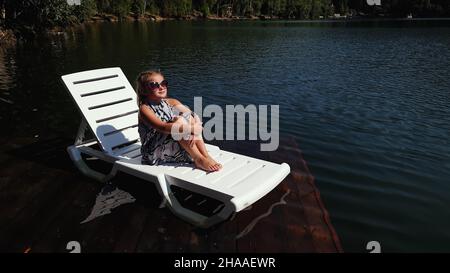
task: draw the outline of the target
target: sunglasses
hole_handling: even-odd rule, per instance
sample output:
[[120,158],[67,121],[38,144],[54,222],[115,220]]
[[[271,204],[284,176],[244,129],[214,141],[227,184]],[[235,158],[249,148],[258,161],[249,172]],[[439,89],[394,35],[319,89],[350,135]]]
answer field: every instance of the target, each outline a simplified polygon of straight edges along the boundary
[[167,80],[163,80],[163,81],[159,83],[157,82],[149,82],[145,84],[145,87],[150,90],[155,90],[161,88],[159,87],[167,88],[168,86],[168,82]]

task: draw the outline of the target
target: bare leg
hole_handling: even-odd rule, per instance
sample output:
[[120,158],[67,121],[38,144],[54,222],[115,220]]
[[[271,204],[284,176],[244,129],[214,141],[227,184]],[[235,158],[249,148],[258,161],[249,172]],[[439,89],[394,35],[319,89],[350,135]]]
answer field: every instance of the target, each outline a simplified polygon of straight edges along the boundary
[[[203,156],[213,161],[214,163],[214,168],[216,171],[221,169],[222,167],[222,165],[214,160],[209,154],[207,150],[203,139],[201,135],[199,135],[195,137],[194,147],[195,145],[197,148]],[[191,117],[190,120],[191,125],[193,125],[197,122],[199,122],[196,119]]]
[[195,144],[200,152],[201,152],[202,155],[206,157],[210,157],[207,150],[203,140],[201,136],[197,136],[195,142]]
[[195,140],[195,144],[194,144],[203,156],[210,159],[215,162],[215,169],[220,170],[222,167],[222,165],[214,160],[209,154],[207,150],[204,142],[202,138]]
[[217,162],[216,162],[209,157],[205,157],[199,150],[196,145],[190,146],[188,140],[184,140],[182,139],[178,141],[182,147],[186,150],[193,159],[196,166],[197,167],[206,171],[217,171],[220,169],[217,165]]

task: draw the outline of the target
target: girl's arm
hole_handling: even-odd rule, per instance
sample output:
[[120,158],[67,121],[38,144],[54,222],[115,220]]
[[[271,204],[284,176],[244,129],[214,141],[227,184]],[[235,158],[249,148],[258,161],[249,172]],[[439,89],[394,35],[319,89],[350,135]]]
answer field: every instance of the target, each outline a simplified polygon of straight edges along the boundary
[[[144,105],[140,105],[140,113],[142,118],[158,131],[163,133],[170,134],[172,133],[172,128],[176,123],[174,122],[164,122],[159,119],[153,111],[152,109]],[[199,130],[198,125],[193,125],[186,123],[182,123],[184,124],[177,123],[178,129],[179,127],[179,133],[188,132],[194,133],[195,132]]]
[[184,105],[179,101],[175,99],[171,98],[170,97],[167,101],[172,107],[176,112],[178,112],[177,114],[187,113],[191,113],[192,112],[188,107]]

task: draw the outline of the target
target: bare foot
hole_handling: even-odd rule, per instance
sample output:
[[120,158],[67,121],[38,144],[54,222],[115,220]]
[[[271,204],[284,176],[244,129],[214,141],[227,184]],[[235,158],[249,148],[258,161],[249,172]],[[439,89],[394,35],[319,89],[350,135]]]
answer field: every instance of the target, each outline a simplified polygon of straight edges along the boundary
[[214,165],[217,169],[218,170],[222,169],[222,165],[216,161],[210,156],[208,154],[207,158],[208,158],[214,162]]
[[222,166],[211,158],[212,157],[201,157],[194,161],[196,167],[209,172],[214,172],[220,170]]

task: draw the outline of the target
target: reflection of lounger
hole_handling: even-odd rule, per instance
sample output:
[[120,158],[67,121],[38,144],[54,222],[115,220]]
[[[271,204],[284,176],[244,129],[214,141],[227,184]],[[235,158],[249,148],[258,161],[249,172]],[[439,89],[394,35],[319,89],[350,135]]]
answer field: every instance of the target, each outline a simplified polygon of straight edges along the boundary
[[[120,68],[105,68],[66,75],[62,76],[62,80],[78,106],[83,117],[74,146],[67,147],[71,158],[82,173],[92,178],[102,181],[110,180],[118,171],[124,172],[155,183],[164,201],[174,214],[195,225],[203,227],[207,227],[226,219],[234,212],[238,212],[260,199],[277,186],[290,173],[290,168],[286,163],[278,164],[221,150],[218,146],[207,145],[208,150],[212,157],[223,165],[223,169],[218,172],[208,173],[191,165],[181,164],[166,164],[155,166],[141,164],[140,141],[137,128],[138,118],[138,110],[135,92]],[[213,215],[208,217],[182,206],[172,192],[173,186],[178,187],[216,199],[224,203],[223,207]],[[83,161],[81,154],[86,154],[114,164],[110,173],[106,175],[90,169]],[[84,141],[84,132],[88,126],[94,134],[95,139]],[[102,150],[91,148],[97,143]]]

